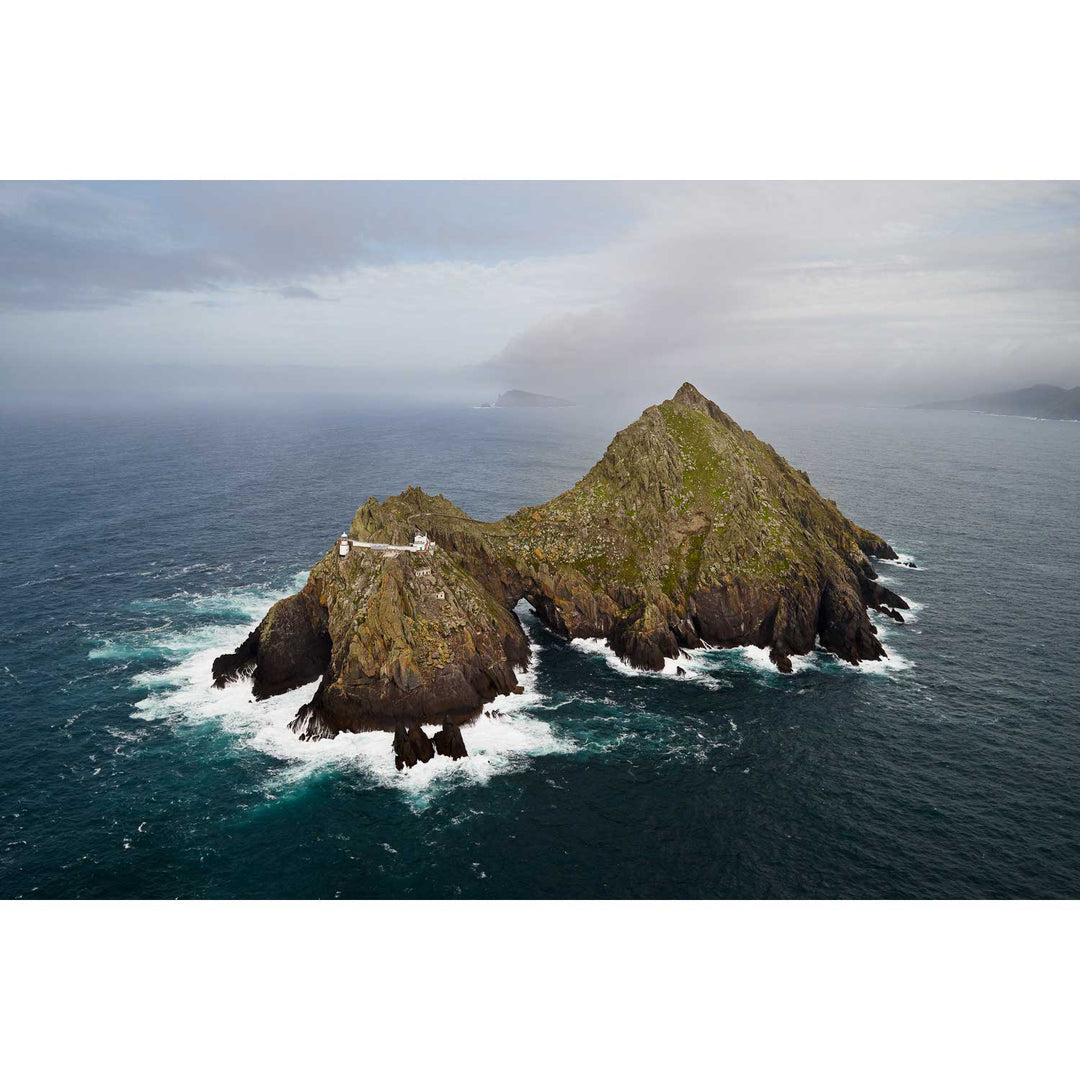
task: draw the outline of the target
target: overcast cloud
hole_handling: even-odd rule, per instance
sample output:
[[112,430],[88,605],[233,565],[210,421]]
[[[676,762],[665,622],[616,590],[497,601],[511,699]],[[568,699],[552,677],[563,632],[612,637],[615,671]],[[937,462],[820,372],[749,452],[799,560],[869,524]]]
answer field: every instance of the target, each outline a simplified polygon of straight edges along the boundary
[[666,395],[685,378],[739,397],[814,396],[901,402],[1047,381],[1080,383],[1080,184],[392,184],[0,184],[0,374],[8,388],[82,388],[137,372],[139,385],[171,387],[178,372],[213,389],[224,370],[258,374],[259,386],[296,385],[305,370],[332,369],[346,386],[375,386],[426,396],[476,397],[513,386],[586,398],[596,394]]

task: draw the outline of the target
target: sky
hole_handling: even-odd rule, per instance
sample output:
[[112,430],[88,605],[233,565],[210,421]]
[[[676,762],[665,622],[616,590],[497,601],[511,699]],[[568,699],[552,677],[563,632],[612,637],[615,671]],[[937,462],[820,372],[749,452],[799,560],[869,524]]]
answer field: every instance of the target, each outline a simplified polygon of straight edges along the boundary
[[658,401],[688,379],[719,398],[812,399],[904,404],[1043,383],[1080,384],[1080,183],[717,182],[713,183],[188,182],[0,183],[0,390],[82,396],[124,390],[161,393],[352,392],[429,400],[488,400],[515,387],[585,401],[613,396]]

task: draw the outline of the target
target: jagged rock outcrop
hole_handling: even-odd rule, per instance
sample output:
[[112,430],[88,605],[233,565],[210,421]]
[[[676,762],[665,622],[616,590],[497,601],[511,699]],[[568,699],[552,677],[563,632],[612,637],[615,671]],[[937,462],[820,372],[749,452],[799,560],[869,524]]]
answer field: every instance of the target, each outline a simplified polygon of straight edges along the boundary
[[406,727],[404,722],[396,723],[393,744],[396,766],[398,770],[431,760],[436,753],[432,743],[418,722],[414,721]]
[[438,754],[457,760],[468,755],[461,730],[459,725],[448,719],[443,724],[441,730],[436,733],[433,739],[435,750]]
[[331,643],[325,607],[317,602],[309,589],[276,602],[258,626],[234,653],[221,656],[214,661],[212,673],[217,688],[236,678],[253,675],[253,696],[261,699],[293,689],[320,677],[325,670],[331,654]]
[[[566,637],[600,637],[632,665],[656,670],[687,648],[765,646],[779,670],[791,670],[790,657],[820,645],[853,664],[885,655],[867,608],[899,620],[906,601],[879,583],[869,557],[897,558],[887,541],[850,521],[774,450],[741,427],[688,383],[671,399],[649,409],[615,437],[600,461],[573,488],[540,506],[524,508],[496,523],[475,522],[446,499],[412,488],[381,503],[371,498],[358,509],[348,535],[357,540],[404,544],[420,529],[437,541],[434,550],[393,555],[359,548],[340,558],[335,548],[316,566],[301,594],[279,602],[237,651],[214,662],[215,681],[253,673],[257,694],[276,693],[323,675],[318,691],[293,724],[300,737],[318,738],[371,726],[395,731],[395,755],[403,767],[423,758],[406,723],[445,716],[466,721],[497,695],[518,690],[515,670],[528,663],[528,641],[511,608],[524,597],[547,626]],[[456,748],[461,735],[444,727],[435,740]]]

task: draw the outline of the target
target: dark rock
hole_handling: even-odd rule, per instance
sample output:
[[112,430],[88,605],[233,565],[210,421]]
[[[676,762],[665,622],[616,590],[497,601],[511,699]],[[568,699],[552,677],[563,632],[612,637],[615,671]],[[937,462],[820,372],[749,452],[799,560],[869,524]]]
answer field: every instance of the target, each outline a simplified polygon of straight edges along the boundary
[[770,659],[772,662],[781,673],[790,673],[794,670],[790,657],[786,654],[774,647],[770,651]]
[[396,766],[398,770],[431,760],[435,752],[431,741],[423,731],[419,723],[414,721],[407,727],[400,721],[395,727],[393,745]]
[[686,673],[685,669],[680,666],[676,666],[676,674],[679,676],[684,676]]
[[219,687],[237,678],[253,674],[253,693],[257,700],[282,693],[318,679],[326,670],[331,655],[331,640],[327,626],[326,611],[305,591],[277,602],[263,620],[234,653],[222,655],[215,659],[212,670],[215,686]]
[[442,729],[435,734],[433,741],[436,752],[440,755],[451,757],[454,761],[467,756],[467,751],[459,725],[447,719],[443,724]]
[[862,598],[867,606],[882,609],[887,607],[892,608],[908,609],[909,605],[900,595],[883,586],[878,582],[863,578],[860,582]]
[[417,758],[419,762],[425,763],[433,758],[435,754],[434,748],[431,741],[418,722],[414,722],[410,725],[408,734],[410,743],[415,749]]
[[395,755],[396,768],[400,771],[404,768],[414,766],[418,760],[416,749],[411,741],[407,730],[403,722],[399,722],[395,728],[393,743],[393,751]]
[[213,661],[212,674],[214,686],[219,689],[228,683],[252,674],[258,663],[259,629],[257,628],[251,632],[234,652],[219,656]]
[[314,741],[325,738],[335,738],[339,730],[327,717],[323,706],[326,681],[324,677],[311,701],[301,706],[288,726],[303,741]]
[[855,665],[864,660],[875,660],[885,655],[885,651],[877,639],[876,630],[871,622],[861,599],[852,587],[829,582],[822,596],[818,628],[822,645],[840,658]]

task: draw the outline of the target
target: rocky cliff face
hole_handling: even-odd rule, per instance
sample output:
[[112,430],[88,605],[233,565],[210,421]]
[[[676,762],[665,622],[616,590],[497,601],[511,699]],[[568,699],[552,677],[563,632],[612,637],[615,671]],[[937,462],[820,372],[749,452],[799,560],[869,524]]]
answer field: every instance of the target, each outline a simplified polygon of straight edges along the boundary
[[[296,603],[314,604],[324,611],[330,646],[324,677],[311,704],[299,714],[293,726],[303,739],[374,726],[392,728],[398,720],[440,720],[449,713],[461,719],[473,716],[486,701],[517,689],[516,668],[528,664],[528,642],[516,617],[482,588],[450,554],[440,549],[391,555],[358,547],[342,558],[335,549],[317,565]],[[375,537],[398,541],[392,529],[373,529]]]
[[443,506],[432,506],[429,516],[413,513],[478,579],[508,603],[524,595],[547,625],[568,637],[603,637],[619,655],[640,667],[658,669],[682,647],[755,645],[769,648],[780,670],[790,670],[790,655],[809,652],[819,635],[823,646],[853,664],[884,655],[866,611],[868,605],[892,612],[907,604],[878,583],[868,556],[896,557],[891,547],[880,537],[853,524],[814,490],[806,474],[793,468],[769,446],[745,431],[688,383],[672,399],[650,409],[615,437],[600,462],[573,488],[542,506],[525,508],[492,526],[479,526]]
[[565,637],[603,637],[617,653],[638,667],[657,669],[685,647],[767,646],[779,670],[791,670],[790,657],[820,645],[853,664],[885,655],[867,613],[868,605],[899,619],[904,600],[878,583],[868,556],[896,557],[884,539],[854,524],[769,446],[745,431],[688,383],[672,399],[653,407],[615,437],[601,460],[573,488],[542,506],[525,508],[496,523],[475,522],[447,500],[412,488],[381,503],[371,500],[359,508],[349,533],[355,539],[404,544],[421,528],[438,542],[434,551],[390,556],[361,548],[342,558],[334,550],[316,566],[302,593],[279,602],[238,650],[214,663],[217,681],[252,673],[256,695],[283,691],[323,674],[319,690],[294,724],[301,737],[324,737],[343,730],[474,715],[483,703],[516,687],[514,669],[528,662],[528,643],[511,608],[525,597],[545,624]]

